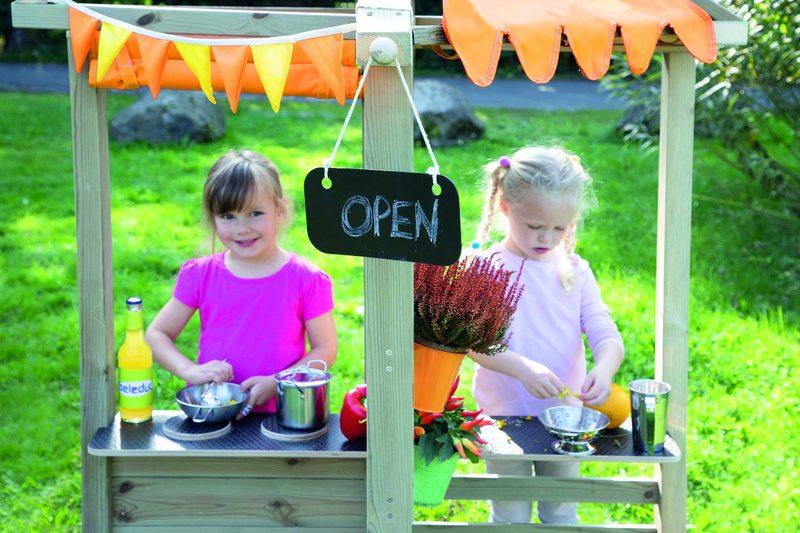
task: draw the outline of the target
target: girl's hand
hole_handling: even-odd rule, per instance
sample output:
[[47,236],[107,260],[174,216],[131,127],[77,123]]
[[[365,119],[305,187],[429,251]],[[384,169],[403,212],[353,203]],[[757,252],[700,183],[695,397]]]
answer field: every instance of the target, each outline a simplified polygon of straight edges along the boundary
[[542,399],[557,397],[560,391],[564,389],[565,385],[550,369],[543,365],[534,361],[526,360],[526,365],[527,371],[521,380],[528,392],[537,398]]
[[611,390],[611,379],[612,375],[607,372],[600,366],[595,366],[587,375],[581,389],[581,399],[585,404],[597,406],[603,404],[609,397]]
[[240,388],[243,391],[250,391],[248,403],[243,410],[237,417],[238,420],[249,414],[253,407],[261,406],[277,394],[277,383],[274,376],[252,376],[241,383]]
[[219,384],[234,380],[233,367],[225,361],[213,360],[203,364],[193,364],[185,370],[182,377],[188,382],[193,385],[207,383],[212,381]]

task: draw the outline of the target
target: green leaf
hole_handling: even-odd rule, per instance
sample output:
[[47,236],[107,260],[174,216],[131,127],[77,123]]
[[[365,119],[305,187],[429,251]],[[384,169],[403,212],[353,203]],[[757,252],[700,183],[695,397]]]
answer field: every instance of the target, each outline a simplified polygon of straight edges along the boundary
[[438,454],[438,458],[441,463],[449,459],[456,453],[451,441],[449,440],[443,444],[439,450]]

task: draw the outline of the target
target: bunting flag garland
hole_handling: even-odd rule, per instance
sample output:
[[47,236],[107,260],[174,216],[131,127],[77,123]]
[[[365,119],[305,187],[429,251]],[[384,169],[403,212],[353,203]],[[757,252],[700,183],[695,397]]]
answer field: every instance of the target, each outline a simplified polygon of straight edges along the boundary
[[170,42],[137,34],[136,38],[145,71],[147,75],[147,80],[150,91],[153,98],[157,98],[161,87],[161,81],[165,64],[167,60]]
[[[347,76],[343,65],[343,34],[355,30],[355,24],[348,24],[286,36],[257,38],[229,38],[223,37],[201,38],[157,32],[106,16],[71,0],[63,0],[68,8],[71,44],[77,72],[82,72],[100,26],[97,50],[97,64],[92,63],[92,73],[98,86],[107,74],[112,81],[102,83],[107,87],[127,88],[133,83],[147,84],[154,99],[158,96],[166,68],[174,82],[174,63],[181,60],[189,70],[184,76],[194,76],[210,102],[215,103],[214,88],[220,89],[220,78],[232,111],[236,113],[244,78],[260,82],[273,110],[278,112],[291,68],[294,51],[298,54],[297,72],[304,76],[306,90],[315,94],[332,94],[341,105],[358,74],[356,67],[348,67]],[[317,79],[312,76],[309,69],[316,69]],[[252,54],[253,64],[248,67],[248,60]],[[131,46],[125,48],[132,34]],[[124,71],[124,84],[119,78]]]
[[248,57],[248,47],[244,46],[212,46],[212,50],[217,64],[222,72],[223,82],[231,111],[236,114],[238,107],[238,102],[241,91],[241,83]]
[[104,77],[112,63],[131,34],[129,30],[112,25],[105,22],[101,27],[98,50],[98,58],[97,81],[99,82]]
[[251,46],[255,66],[274,113],[279,111],[281,100],[291,61],[293,46],[290,42],[281,44]]
[[213,94],[213,89],[211,85],[211,63],[210,46],[190,44],[180,42],[176,42],[175,45],[188,67],[194,73],[201,85],[201,89],[211,103],[216,104],[216,100]]
[[76,72],[81,73],[91,46],[92,39],[99,25],[100,21],[85,14],[75,9],[68,9],[70,28],[70,38]]

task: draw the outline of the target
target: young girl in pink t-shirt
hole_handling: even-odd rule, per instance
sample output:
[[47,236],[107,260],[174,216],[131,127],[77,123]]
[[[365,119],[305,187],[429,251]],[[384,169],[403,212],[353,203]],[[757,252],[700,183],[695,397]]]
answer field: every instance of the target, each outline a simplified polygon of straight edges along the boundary
[[[249,400],[240,417],[251,411],[275,412],[276,373],[314,359],[324,360],[330,367],[336,358],[337,344],[333,315],[332,285],[329,276],[306,260],[281,248],[276,240],[290,217],[290,205],[283,192],[276,167],[270,160],[252,151],[231,151],[222,156],[210,169],[203,191],[203,208],[214,239],[218,238],[226,248],[224,252],[186,261],[180,269],[172,296],[151,323],[146,335],[156,361],[167,370],[191,384],[234,381],[250,392]],[[199,310],[200,330],[197,363],[176,349],[175,340],[195,312]],[[311,349],[306,350],[306,336]]]
[[[609,397],[612,379],[624,358],[622,339],[602,300],[596,280],[587,262],[574,253],[575,229],[591,180],[576,157],[560,148],[526,147],[509,157],[504,156],[486,166],[487,196],[478,233],[478,242],[486,240],[498,209],[508,223],[502,241],[483,253],[510,270],[521,273],[520,281],[525,288],[512,321],[507,350],[491,357],[479,354],[469,354],[478,363],[473,384],[476,401],[488,415],[537,416],[546,408],[570,400],[558,400],[559,394],[567,388],[578,394],[586,406],[600,405]],[[492,501],[492,522],[530,522],[531,502]],[[577,503],[538,502],[538,515],[543,523],[577,523]],[[534,461],[535,474],[543,476],[578,477],[580,464],[576,461]],[[530,461],[487,460],[487,472],[508,475],[531,475]],[[588,374],[582,334],[586,334],[595,364]]]

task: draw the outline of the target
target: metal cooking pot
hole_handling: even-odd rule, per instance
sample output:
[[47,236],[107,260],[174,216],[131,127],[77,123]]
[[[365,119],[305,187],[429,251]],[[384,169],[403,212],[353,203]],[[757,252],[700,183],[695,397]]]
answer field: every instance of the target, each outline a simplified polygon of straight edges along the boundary
[[[323,427],[327,424],[329,411],[328,394],[328,388],[331,376],[327,371],[327,364],[321,360],[312,360],[305,365],[280,372],[275,375],[277,383],[277,420],[280,425],[289,429],[314,431]],[[321,369],[311,367],[312,364],[322,365]]]
[[205,385],[191,385],[180,390],[176,395],[176,401],[185,414],[197,423],[206,423],[219,422],[231,420],[242,410],[249,396],[249,392],[242,392],[236,383],[223,383],[216,386],[214,393],[215,403],[204,401],[203,394]]

